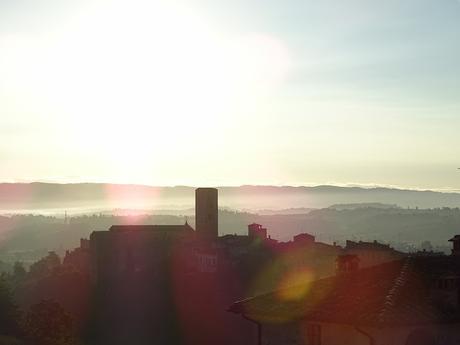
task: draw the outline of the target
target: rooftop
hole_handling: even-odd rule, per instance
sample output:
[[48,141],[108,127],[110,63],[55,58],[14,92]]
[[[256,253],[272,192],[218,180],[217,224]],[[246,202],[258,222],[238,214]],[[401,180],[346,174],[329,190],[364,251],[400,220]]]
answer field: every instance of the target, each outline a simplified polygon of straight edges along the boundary
[[158,231],[182,231],[187,230],[185,231],[192,230],[193,232],[193,228],[187,223],[180,225],[114,225],[109,228],[109,231]]
[[[440,277],[457,277],[460,272],[460,261],[452,257],[410,257],[336,276],[314,281],[304,286],[295,286],[234,303],[230,308],[231,312],[242,314],[251,319],[267,323],[278,323],[304,319],[320,322],[325,322],[366,326],[389,326],[445,323],[460,320],[460,312],[458,308],[454,308],[443,305],[433,299],[432,290],[433,282]],[[282,296],[299,296],[298,291],[304,291],[298,299],[283,300]]]
[[381,243],[377,241],[369,242],[360,241],[358,242],[347,240],[345,249],[373,249],[373,250],[377,249],[390,250],[394,250],[389,246],[391,245]]

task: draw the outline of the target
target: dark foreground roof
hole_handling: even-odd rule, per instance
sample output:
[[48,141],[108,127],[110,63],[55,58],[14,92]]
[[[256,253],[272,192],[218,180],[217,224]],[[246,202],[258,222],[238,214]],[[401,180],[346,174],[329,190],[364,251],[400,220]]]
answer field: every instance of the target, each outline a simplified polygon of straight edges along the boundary
[[186,223],[182,225],[115,225],[111,226],[109,230],[112,231],[168,231],[187,231],[194,230]]
[[[369,326],[390,326],[445,323],[460,321],[459,309],[441,303],[433,297],[433,289],[440,278],[456,278],[460,272],[458,258],[444,256],[442,257],[411,257],[312,282],[308,285],[292,287],[234,303],[228,311],[241,314],[251,319],[265,323],[276,323],[289,322],[302,319],[323,322]],[[299,291],[304,292],[298,299],[286,299],[286,296],[299,296]]]

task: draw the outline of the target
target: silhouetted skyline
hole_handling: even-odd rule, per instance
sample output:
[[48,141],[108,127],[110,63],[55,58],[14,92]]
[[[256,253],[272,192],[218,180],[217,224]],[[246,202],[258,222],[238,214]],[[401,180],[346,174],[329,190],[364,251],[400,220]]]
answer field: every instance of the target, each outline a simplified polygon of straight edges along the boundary
[[437,345],[460,344],[460,121],[460,0],[263,0],[0,0],[0,345],[208,345],[303,345]]

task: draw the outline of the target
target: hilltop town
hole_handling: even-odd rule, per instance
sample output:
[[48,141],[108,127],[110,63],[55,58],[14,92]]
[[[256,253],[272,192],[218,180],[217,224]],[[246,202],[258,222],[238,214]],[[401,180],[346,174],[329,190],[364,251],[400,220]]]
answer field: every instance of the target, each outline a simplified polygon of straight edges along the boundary
[[[13,286],[21,307],[26,309],[43,300],[55,300],[75,321],[77,337],[102,344],[150,343],[154,340],[166,343],[211,344],[269,344],[302,343],[298,332],[291,329],[305,327],[310,344],[320,344],[318,336],[328,337],[329,331],[337,340],[330,339],[326,344],[339,344],[342,337],[330,324],[343,324],[343,334],[351,339],[345,344],[357,344],[365,329],[379,327],[378,319],[389,312],[366,300],[373,298],[384,306],[391,302],[392,314],[383,321],[398,327],[406,327],[408,338],[415,326],[407,319],[417,315],[400,314],[399,308],[405,308],[405,302],[396,291],[416,288],[432,318],[420,320],[434,325],[456,322],[460,240],[458,236],[451,239],[454,245],[451,255],[428,250],[409,253],[399,251],[384,243],[347,240],[344,244],[318,242],[313,234],[299,233],[288,241],[280,241],[270,235],[270,231],[261,224],[248,224],[246,234],[218,236],[218,190],[211,188],[198,188],[196,192],[195,229],[189,223],[165,225],[114,225],[103,231],[93,231],[89,239],[81,239],[79,247],[67,250],[62,260],[53,252],[30,266],[28,273],[18,263],[12,274],[3,275]],[[371,336],[391,340],[398,345],[398,336],[390,327],[388,333]],[[348,320],[345,311],[354,307],[353,317],[364,319]],[[457,337],[457,332],[451,330],[448,337]],[[366,324],[370,312],[377,313]],[[370,295],[361,301],[359,294]],[[410,300],[416,310],[418,302]],[[435,296],[433,304],[427,296]],[[446,314],[446,320],[437,317]]]

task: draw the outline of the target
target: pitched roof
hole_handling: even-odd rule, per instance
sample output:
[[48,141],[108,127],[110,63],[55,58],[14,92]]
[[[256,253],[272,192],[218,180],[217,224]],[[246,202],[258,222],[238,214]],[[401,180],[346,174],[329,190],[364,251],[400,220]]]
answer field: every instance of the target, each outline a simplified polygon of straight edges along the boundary
[[[230,307],[229,311],[242,314],[252,319],[268,323],[288,322],[301,319],[313,320],[317,322],[324,322],[359,325],[372,325],[387,326],[444,323],[460,320],[459,309],[451,308],[434,301],[432,293],[433,280],[447,276],[459,276],[459,261],[451,257],[431,257],[419,258],[411,257],[363,269],[357,271],[315,281],[305,286],[296,286],[237,302]],[[298,291],[305,291],[298,299],[286,299],[285,296],[299,296]]]
[[166,231],[186,231],[193,230],[187,223],[186,224],[180,225],[112,225],[109,230],[110,231]]
[[377,241],[369,242],[360,241],[358,242],[347,240],[346,243],[345,249],[348,250],[358,249],[367,250],[371,249],[372,250],[386,250],[393,251],[397,251],[394,249],[388,244],[381,243]]

